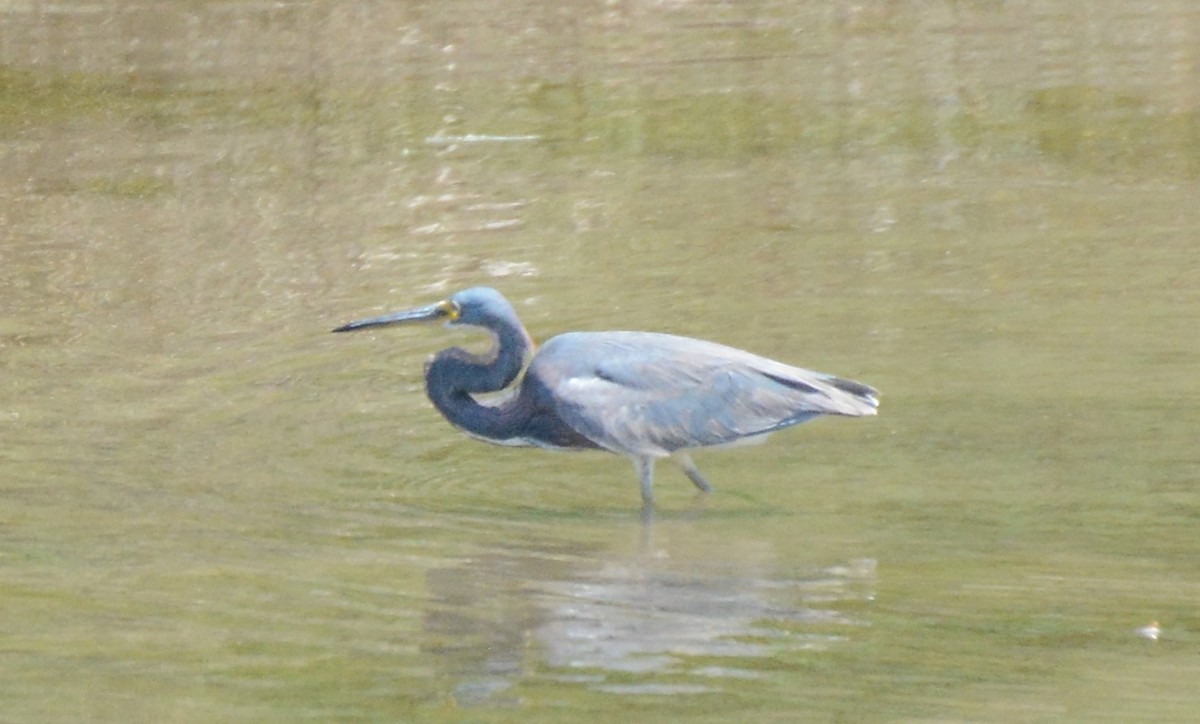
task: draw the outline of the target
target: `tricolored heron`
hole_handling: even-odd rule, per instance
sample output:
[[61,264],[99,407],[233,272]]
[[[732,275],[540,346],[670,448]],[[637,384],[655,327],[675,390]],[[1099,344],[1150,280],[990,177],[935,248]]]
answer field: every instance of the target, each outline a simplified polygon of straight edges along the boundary
[[827,414],[850,416],[876,415],[877,391],[865,384],[792,366],[712,342],[664,334],[628,331],[563,333],[549,340],[534,353],[521,381],[504,399],[480,402],[472,395],[502,391],[515,381],[535,346],[510,303],[495,289],[478,287],[461,291],[436,304],[352,322],[332,330],[342,332],[391,325],[444,320],[448,326],[474,326],[491,333],[495,345],[483,356],[455,347],[437,352],[425,365],[426,392],[434,405],[451,424],[470,436],[493,444],[561,449],[600,449],[628,456],[634,463],[646,508],[652,504],[652,465],[657,458],[674,457],[697,488],[707,493],[713,489],[689,458],[689,450],[761,440],[772,432]]

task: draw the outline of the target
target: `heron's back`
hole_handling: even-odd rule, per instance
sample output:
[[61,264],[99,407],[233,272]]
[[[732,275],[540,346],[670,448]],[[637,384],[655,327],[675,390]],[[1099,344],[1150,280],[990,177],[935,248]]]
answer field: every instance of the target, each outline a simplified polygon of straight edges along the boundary
[[547,341],[535,357],[526,374],[547,390],[561,418],[583,435],[609,450],[626,454],[661,456],[682,449],[728,444],[747,437],[758,436],[825,414],[858,416],[875,414],[878,403],[876,390],[861,383],[789,365],[720,344],[666,334],[620,331],[564,334]]

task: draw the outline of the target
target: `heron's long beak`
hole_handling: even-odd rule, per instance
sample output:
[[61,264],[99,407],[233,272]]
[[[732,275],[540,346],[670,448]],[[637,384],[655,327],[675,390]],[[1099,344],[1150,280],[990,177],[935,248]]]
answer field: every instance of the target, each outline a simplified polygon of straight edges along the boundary
[[377,327],[404,324],[435,322],[443,319],[453,321],[458,318],[459,312],[457,305],[449,301],[443,301],[432,305],[375,317],[350,322],[331,330],[336,333],[352,331],[373,327]]

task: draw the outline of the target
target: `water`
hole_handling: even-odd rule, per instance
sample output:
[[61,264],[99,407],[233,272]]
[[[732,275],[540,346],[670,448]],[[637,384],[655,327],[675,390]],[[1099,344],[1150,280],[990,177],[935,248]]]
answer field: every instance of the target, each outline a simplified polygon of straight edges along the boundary
[[[1190,3],[778,3],[766,1],[535,6],[442,3],[0,4],[0,632],[4,720],[629,720],[1190,720],[1200,703],[1197,407],[1200,346],[1200,124],[1195,57],[1200,16]],[[537,340],[567,329],[649,329],[704,337],[876,385],[884,394],[878,419],[815,421],[752,449],[696,456],[718,492],[702,501],[679,471],[659,465],[657,518],[643,522],[632,468],[617,457],[498,449],[459,437],[421,393],[421,362],[439,347],[483,341],[433,327],[334,337],[327,329],[355,317],[424,303],[481,282],[504,290]]]

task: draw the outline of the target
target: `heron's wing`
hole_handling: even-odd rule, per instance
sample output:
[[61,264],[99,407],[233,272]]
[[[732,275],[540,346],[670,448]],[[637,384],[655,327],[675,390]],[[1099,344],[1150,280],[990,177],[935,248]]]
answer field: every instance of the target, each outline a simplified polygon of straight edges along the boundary
[[551,339],[539,352],[527,372],[543,387],[563,421],[602,447],[625,454],[664,455],[676,450],[730,443],[742,438],[765,434],[821,414],[872,415],[877,405],[876,392],[866,385],[790,366],[718,344],[668,335],[632,332],[571,333]]

